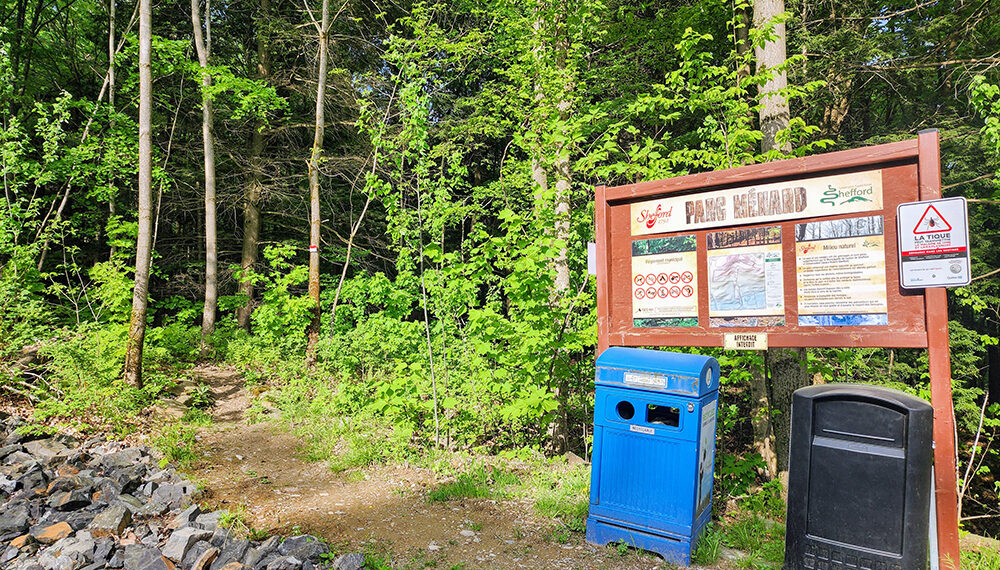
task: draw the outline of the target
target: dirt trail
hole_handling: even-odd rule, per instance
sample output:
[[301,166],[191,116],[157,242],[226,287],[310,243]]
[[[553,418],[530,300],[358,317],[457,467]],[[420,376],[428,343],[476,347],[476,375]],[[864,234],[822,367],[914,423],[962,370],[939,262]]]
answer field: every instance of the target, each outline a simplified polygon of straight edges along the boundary
[[345,552],[370,548],[391,553],[394,567],[533,568],[669,568],[660,558],[632,553],[620,557],[613,549],[598,548],[585,542],[579,534],[571,534],[561,542],[552,534],[559,524],[534,515],[531,505],[516,501],[470,500],[429,503],[425,494],[437,484],[432,471],[403,465],[367,469],[362,480],[349,480],[328,470],[324,462],[305,462],[298,452],[300,441],[273,423],[246,424],[243,415],[250,402],[238,373],[228,368],[201,366],[194,370],[195,378],[209,382],[215,395],[214,426],[200,430],[199,441],[204,460],[191,473],[206,484],[206,503],[244,513],[245,521],[254,529],[283,534],[308,533],[322,537]]

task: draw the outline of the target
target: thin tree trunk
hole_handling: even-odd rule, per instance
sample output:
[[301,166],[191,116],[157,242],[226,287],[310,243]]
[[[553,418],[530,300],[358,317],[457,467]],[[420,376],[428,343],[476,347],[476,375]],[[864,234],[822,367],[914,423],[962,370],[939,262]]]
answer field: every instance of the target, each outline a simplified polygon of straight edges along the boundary
[[151,115],[152,103],[151,50],[151,0],[139,0],[139,101],[138,124],[138,223],[135,276],[131,316],[123,374],[126,381],[137,387],[142,387],[142,356],[145,330],[151,255],[151,202],[152,168]]
[[[244,275],[256,265],[260,238],[261,217],[260,204],[263,186],[262,181],[262,159],[264,140],[262,130],[264,124],[259,122],[255,125],[251,141],[251,168],[250,179],[244,199],[243,243],[241,261],[241,269]],[[244,278],[239,284],[239,292],[246,297],[246,303],[236,311],[238,326],[249,331],[250,327],[250,320],[253,310],[253,300],[254,286],[251,280]],[[257,40],[258,70],[259,78],[266,81],[270,75],[270,62],[267,39],[262,26],[258,29]],[[269,13],[269,0],[261,0],[261,20],[266,20]]]
[[750,387],[752,415],[751,420],[753,435],[753,448],[761,457],[764,463],[765,474],[769,480],[778,476],[778,466],[776,453],[774,448],[775,440],[772,424],[771,392],[769,381],[766,370],[756,370]]
[[[216,315],[218,282],[217,275],[216,184],[212,102],[207,92],[211,84],[211,77],[208,71],[210,51],[208,42],[202,33],[202,23],[199,11],[199,0],[191,0],[191,16],[195,46],[202,73],[202,131],[204,152],[205,190],[204,196],[205,212],[205,237],[206,251],[205,294],[201,335],[201,352],[204,357],[210,350],[208,339],[214,331]],[[206,20],[210,20],[210,0],[206,5]]]
[[316,363],[316,345],[318,341],[321,315],[320,310],[319,258],[320,230],[319,163],[323,148],[324,128],[324,109],[327,78],[329,18],[329,0],[323,0],[322,7],[321,21],[317,26],[319,41],[319,62],[318,66],[314,140],[309,163],[310,215],[310,245],[308,289],[310,297],[314,304],[312,308],[313,318],[308,330],[306,361],[309,366]]
[[[563,307],[563,301],[570,295],[570,274],[568,258],[568,243],[570,239],[570,205],[572,173],[571,174],[569,141],[571,135],[568,124],[573,106],[574,81],[568,76],[567,63],[569,55],[569,39],[563,22],[556,28],[558,35],[555,44],[555,72],[561,77],[558,101],[556,105],[561,132],[560,142],[556,148],[553,170],[555,180],[553,237],[561,243],[553,264],[555,270],[552,297],[554,307]],[[568,447],[567,387],[564,375],[560,377],[553,390],[558,407],[554,411],[555,417],[548,429],[548,445],[551,453],[564,454]]]
[[[115,40],[116,14],[116,0],[109,0],[109,20],[108,53],[109,61],[107,81],[108,83],[108,94],[110,113],[110,130],[114,132],[115,124],[114,118],[115,106],[115,67],[114,60],[116,51]],[[116,213],[115,201],[116,197],[116,193],[114,173],[110,173],[109,186],[110,191],[108,200],[109,216],[114,217]],[[109,260],[114,258],[117,249],[112,245],[110,248]]]

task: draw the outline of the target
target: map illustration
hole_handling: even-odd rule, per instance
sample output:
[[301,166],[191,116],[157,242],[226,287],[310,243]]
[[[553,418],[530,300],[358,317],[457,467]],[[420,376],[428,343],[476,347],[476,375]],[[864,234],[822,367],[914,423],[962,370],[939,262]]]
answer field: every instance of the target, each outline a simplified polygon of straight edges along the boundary
[[710,308],[714,310],[762,310],[766,308],[766,279],[763,253],[735,253],[728,255],[712,256],[709,261],[710,278],[709,282]]

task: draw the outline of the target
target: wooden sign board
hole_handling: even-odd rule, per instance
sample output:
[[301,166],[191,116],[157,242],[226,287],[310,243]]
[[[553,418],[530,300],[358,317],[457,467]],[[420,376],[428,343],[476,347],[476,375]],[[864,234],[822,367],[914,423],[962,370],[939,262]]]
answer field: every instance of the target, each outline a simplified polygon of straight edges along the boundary
[[755,339],[771,347],[903,347],[928,349],[935,421],[936,505],[940,559],[958,567],[957,499],[945,290],[941,289],[902,289],[900,282],[896,208],[901,204],[940,198],[940,169],[937,131],[924,131],[916,139],[841,152],[616,187],[596,187],[597,273],[599,353],[609,346],[674,346],[735,347],[735,339]]

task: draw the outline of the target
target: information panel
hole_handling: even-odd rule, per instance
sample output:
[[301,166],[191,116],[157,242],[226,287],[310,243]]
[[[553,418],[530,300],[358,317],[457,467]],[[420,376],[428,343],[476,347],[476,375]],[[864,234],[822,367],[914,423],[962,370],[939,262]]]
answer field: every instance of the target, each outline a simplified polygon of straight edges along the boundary
[[[946,292],[937,283],[960,283],[969,280],[967,257],[968,245],[963,219],[940,201],[940,158],[937,131],[923,131],[915,139],[815,156],[614,187],[596,187],[598,354],[609,346],[704,346],[756,351],[773,347],[903,347],[927,349],[934,416],[936,509],[940,561],[959,560],[953,411],[951,401]],[[925,202],[910,211],[911,202]]]

